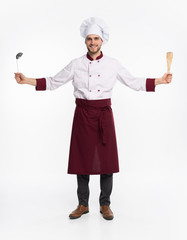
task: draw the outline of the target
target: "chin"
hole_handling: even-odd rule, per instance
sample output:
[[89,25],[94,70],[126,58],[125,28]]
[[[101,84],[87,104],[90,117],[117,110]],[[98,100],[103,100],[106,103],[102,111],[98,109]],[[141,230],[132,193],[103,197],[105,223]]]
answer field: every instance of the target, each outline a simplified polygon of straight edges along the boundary
[[97,53],[101,50],[99,49],[98,49],[94,51],[91,51],[89,48],[89,52],[93,54]]
[[99,51],[88,51],[92,54],[94,54],[98,52]]

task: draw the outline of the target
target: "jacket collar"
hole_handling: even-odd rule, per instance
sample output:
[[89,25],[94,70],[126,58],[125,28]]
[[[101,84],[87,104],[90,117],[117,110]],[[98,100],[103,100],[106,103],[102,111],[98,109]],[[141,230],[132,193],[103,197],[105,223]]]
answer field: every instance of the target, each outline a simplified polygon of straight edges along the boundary
[[[91,61],[95,60],[88,54],[88,53],[87,51],[87,58]],[[102,50],[101,53],[96,59],[97,60],[102,58],[103,56]]]

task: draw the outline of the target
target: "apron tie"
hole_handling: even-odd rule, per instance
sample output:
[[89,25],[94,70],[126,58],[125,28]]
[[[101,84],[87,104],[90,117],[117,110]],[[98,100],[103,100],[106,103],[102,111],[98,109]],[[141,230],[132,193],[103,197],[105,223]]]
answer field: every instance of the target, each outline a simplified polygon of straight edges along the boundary
[[104,146],[107,142],[106,131],[105,127],[107,126],[104,124],[104,120],[106,120],[106,112],[107,110],[111,111],[111,107],[109,106],[107,106],[101,109],[101,113],[99,119],[99,131],[103,145],[104,143]]

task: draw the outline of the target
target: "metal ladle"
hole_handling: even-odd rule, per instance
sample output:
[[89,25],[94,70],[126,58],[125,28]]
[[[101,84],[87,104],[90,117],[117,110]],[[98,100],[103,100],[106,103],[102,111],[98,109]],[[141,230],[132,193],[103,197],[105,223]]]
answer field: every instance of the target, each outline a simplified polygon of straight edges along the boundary
[[16,55],[17,65],[17,72],[19,72],[18,61],[18,60],[23,54],[24,53],[20,52]]

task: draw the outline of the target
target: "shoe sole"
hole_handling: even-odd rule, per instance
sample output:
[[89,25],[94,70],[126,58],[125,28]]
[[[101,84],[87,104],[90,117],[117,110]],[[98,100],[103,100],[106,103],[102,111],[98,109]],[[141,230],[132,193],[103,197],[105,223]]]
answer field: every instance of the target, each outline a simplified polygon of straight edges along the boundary
[[104,217],[102,211],[100,211],[100,212],[105,220],[111,220],[115,217]]
[[75,219],[79,218],[84,214],[89,213],[89,211],[85,211],[87,212],[83,212],[80,216],[77,217],[73,216],[69,216],[70,219]]

